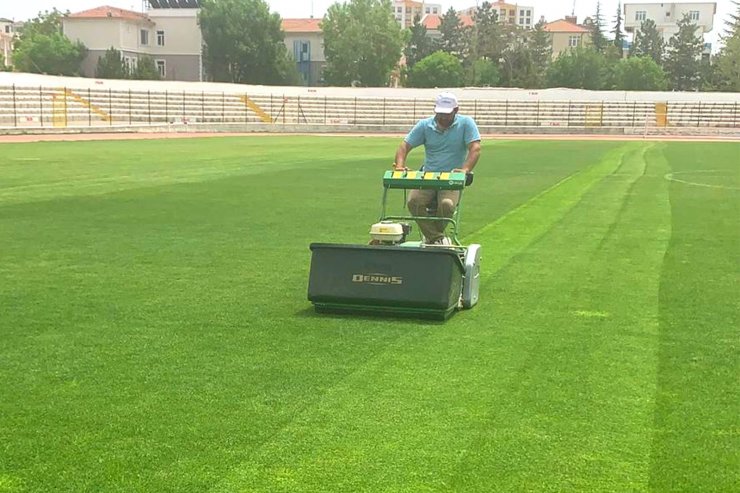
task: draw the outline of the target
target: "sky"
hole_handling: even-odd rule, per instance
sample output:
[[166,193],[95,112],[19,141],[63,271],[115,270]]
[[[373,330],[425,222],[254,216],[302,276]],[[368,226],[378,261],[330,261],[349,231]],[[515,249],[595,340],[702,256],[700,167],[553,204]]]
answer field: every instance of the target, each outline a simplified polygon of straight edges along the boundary
[[[51,9],[55,7],[59,10],[75,12],[104,5],[108,5],[138,11],[142,11],[142,0],[0,0],[0,18],[7,18],[15,20],[25,20],[36,16],[38,12]],[[304,18],[312,16],[320,18],[335,0],[267,0],[273,11],[277,12],[284,18]],[[536,19],[543,15],[547,21],[556,20],[570,14],[573,9],[574,0],[517,0],[511,2],[533,7]],[[705,41],[713,43],[715,51],[718,45],[719,35],[724,28],[724,22],[733,10],[732,0],[716,0],[717,6],[713,32],[707,34]],[[580,23],[586,16],[592,16],[596,9],[596,0],[575,0],[575,12]],[[601,4],[605,20],[610,29],[613,25],[619,0],[602,0]],[[439,3],[445,11],[451,6],[458,10],[477,5],[475,0],[431,0],[430,3]],[[656,0],[631,0],[637,3],[641,2],[660,3]],[[673,0],[677,3],[691,3],[686,0]]]

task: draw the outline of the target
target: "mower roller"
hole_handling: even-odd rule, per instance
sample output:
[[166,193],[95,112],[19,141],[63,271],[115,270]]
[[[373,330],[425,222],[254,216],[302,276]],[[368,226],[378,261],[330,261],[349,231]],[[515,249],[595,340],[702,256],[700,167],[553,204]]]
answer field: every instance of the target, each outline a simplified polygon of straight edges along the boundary
[[[309,246],[312,253],[308,290],[308,297],[318,313],[362,313],[440,319],[447,319],[456,309],[473,307],[478,302],[481,245],[476,244],[460,245],[458,234],[463,190],[472,182],[473,175],[462,172],[430,172],[405,170],[384,172],[383,180],[382,208],[379,222],[371,226],[371,241],[369,245],[314,243]],[[438,190],[458,190],[460,195],[453,217],[437,217],[434,210],[427,210],[428,216],[388,215],[388,201],[391,190],[402,190],[404,208],[408,189]],[[450,232],[449,245],[426,245],[422,238],[417,241],[410,241],[411,222],[420,220],[447,222]]]

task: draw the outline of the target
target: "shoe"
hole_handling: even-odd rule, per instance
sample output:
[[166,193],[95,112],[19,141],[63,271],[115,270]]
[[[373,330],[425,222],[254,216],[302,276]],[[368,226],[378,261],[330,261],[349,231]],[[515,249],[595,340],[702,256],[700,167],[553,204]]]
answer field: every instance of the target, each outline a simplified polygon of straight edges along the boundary
[[429,244],[427,245],[440,246],[452,246],[452,244],[451,240],[447,237],[442,237],[432,242],[426,244]]

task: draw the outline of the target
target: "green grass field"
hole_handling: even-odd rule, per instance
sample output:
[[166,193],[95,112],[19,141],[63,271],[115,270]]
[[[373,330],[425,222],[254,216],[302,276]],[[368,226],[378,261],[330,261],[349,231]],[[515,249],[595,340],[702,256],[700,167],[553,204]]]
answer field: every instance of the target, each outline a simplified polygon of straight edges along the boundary
[[422,492],[426,491],[493,492],[731,492],[740,485],[740,319],[740,143],[705,143],[488,141],[463,206],[462,239],[484,245],[481,304],[444,322],[315,315],[306,297],[311,242],[364,243],[380,211],[381,173],[389,167],[399,139],[365,138],[256,137],[120,142],[0,144],[0,492]]

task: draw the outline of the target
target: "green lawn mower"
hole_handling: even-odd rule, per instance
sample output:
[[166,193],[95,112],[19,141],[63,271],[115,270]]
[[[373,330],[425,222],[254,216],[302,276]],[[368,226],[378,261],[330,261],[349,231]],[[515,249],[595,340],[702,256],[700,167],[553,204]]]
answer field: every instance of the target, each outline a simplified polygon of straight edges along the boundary
[[[472,183],[473,175],[462,172],[430,172],[405,170],[385,172],[383,179],[382,211],[379,222],[371,226],[371,242],[367,245],[315,243],[309,245],[312,253],[308,290],[308,298],[319,313],[361,313],[446,319],[457,309],[474,307],[478,300],[480,274],[481,246],[477,244],[461,245],[458,236],[463,189]],[[427,210],[429,216],[389,215],[387,204],[391,190],[402,190],[405,208],[407,191],[412,189],[459,190],[460,196],[453,218],[436,217],[433,210]],[[447,221],[450,238],[449,245],[428,245],[422,240],[410,240],[411,223],[418,220]]]

